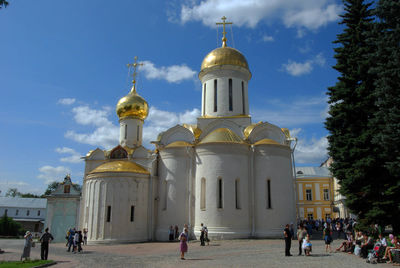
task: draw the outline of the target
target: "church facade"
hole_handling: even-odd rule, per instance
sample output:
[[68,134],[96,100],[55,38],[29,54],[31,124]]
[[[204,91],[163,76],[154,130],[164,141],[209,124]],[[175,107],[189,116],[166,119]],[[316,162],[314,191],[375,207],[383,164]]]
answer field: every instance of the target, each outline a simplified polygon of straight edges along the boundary
[[199,76],[202,86],[202,101],[201,114],[195,125],[177,125],[159,134],[154,144],[156,148],[153,152],[142,146],[142,127],[148,112],[148,104],[137,92],[134,79],[131,92],[118,102],[116,110],[119,117],[120,129],[119,145],[108,151],[97,149],[89,152],[85,158],[85,169],[80,212],[80,227],[89,229],[88,241],[92,243],[126,242],[156,240],[167,240],[169,226],[187,224],[191,237],[199,237],[202,222],[208,227],[210,237],[216,239],[281,237],[284,224],[296,221],[295,183],[293,173],[291,138],[288,130],[266,122],[252,123],[249,112],[248,93],[251,74],[246,58],[237,50],[227,46],[225,35],[222,46],[210,52],[203,60]]

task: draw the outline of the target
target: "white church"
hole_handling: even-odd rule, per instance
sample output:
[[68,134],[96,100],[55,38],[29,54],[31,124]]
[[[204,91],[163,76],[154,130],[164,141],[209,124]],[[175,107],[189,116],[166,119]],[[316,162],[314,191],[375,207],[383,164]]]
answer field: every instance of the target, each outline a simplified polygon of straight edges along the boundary
[[143,124],[148,114],[148,104],[137,92],[135,79],[131,91],[118,102],[116,110],[119,117],[120,129],[119,144],[111,150],[94,149],[85,156],[85,168],[79,219],[80,229],[88,228],[88,243],[100,243],[168,240],[168,230],[170,225],[178,225],[180,229],[187,223],[191,238],[199,238],[201,222],[208,227],[210,237],[216,239],[282,237],[283,227],[286,223],[295,222],[296,216],[295,184],[293,175],[292,140],[288,130],[266,122],[252,123],[248,102],[249,84],[251,74],[247,60],[237,49],[226,46],[225,19],[222,47],[214,49],[204,59],[198,76],[202,85],[201,115],[195,125],[177,125],[159,134],[153,151],[142,146],[142,136]]

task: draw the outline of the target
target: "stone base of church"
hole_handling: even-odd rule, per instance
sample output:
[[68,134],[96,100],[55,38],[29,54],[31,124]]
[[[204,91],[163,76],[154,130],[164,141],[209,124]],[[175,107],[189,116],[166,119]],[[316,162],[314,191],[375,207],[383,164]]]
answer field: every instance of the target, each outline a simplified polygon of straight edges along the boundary
[[106,239],[102,240],[89,240],[87,241],[88,245],[98,245],[117,244],[122,244],[137,243],[148,242],[151,240],[145,239],[128,239],[124,240],[120,239]]

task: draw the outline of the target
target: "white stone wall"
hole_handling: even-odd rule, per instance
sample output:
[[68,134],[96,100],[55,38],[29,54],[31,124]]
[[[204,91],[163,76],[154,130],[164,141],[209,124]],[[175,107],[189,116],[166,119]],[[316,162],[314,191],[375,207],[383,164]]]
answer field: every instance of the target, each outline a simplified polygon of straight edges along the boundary
[[[202,78],[202,116],[231,116],[247,114],[249,113],[248,97],[248,78],[247,73],[239,70],[222,69],[219,69],[211,71]],[[229,79],[232,79],[232,111],[229,111]],[[217,80],[217,111],[214,113],[214,80]],[[242,93],[242,81],[244,85],[243,96]],[[244,103],[244,113],[243,110],[243,101]]]
[[119,144],[122,146],[127,146],[132,148],[136,146],[141,146],[142,142],[142,135],[143,121],[139,119],[131,118],[127,117],[129,118],[124,118],[120,120],[120,133]]
[[168,240],[168,234],[169,226],[174,225],[172,226],[178,225],[181,231],[184,224],[189,224],[189,181],[191,174],[192,149],[189,147],[176,147],[174,148],[167,148],[160,151],[160,154],[158,166],[158,179],[159,185],[158,187],[157,224],[155,235],[156,239],[160,241]]
[[[197,161],[196,159],[196,182],[195,186],[196,190],[195,219],[195,233],[198,237],[201,228],[199,224],[204,223],[208,228],[210,237],[214,237],[219,239],[240,238],[244,238],[249,237],[250,233],[249,214],[249,201],[248,178],[249,173],[248,169],[249,149],[248,145],[228,144],[205,144],[196,146]],[[201,189],[201,180],[203,177],[206,181],[205,192],[206,205],[204,210],[200,207]],[[223,207],[218,209],[218,178],[222,178],[223,191],[222,189]],[[239,190],[240,208],[236,209],[235,194],[235,180],[240,179]]]
[[[254,148],[254,180],[255,185],[254,189],[255,199],[255,237],[282,237],[282,231],[285,225],[291,222],[295,222],[296,217],[292,169],[291,162],[290,148],[285,146],[273,145],[259,145]],[[267,208],[267,189],[266,182],[269,178],[271,182],[271,208]]]
[[[102,174],[92,174],[88,175],[84,182],[85,186],[83,194],[84,210],[81,228],[88,228],[88,242],[93,243],[111,242],[116,241],[121,242],[148,241],[148,204],[149,182],[149,176],[140,174],[128,173],[104,173]],[[107,207],[111,205],[111,214],[110,221],[107,223]],[[130,221],[131,210],[131,206],[134,206],[134,221]]]

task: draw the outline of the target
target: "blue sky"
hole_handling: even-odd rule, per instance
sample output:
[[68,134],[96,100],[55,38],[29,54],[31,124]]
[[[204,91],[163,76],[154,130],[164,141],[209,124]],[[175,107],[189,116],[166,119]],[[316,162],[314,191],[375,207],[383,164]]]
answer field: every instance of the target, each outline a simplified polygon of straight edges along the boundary
[[333,86],[338,75],[332,68],[335,63],[332,42],[341,30],[338,20],[343,8],[341,2],[336,0],[213,0],[131,1],[127,0],[109,1],[98,0],[54,1],[10,1],[10,6],[0,10],[0,93],[0,188],[2,196],[8,188],[15,187],[22,192],[43,193],[48,183],[55,180],[61,181],[66,173],[70,173],[74,182],[82,183],[84,164],[79,158],[97,147],[108,149],[118,144],[119,130],[115,107],[119,99],[128,93],[131,85],[126,64],[132,63],[135,55],[145,64],[138,74],[138,91],[150,104],[150,113],[145,122],[144,145],[150,149],[154,149],[149,143],[161,131],[180,123],[195,123],[201,107],[201,86],[197,76],[203,59],[207,53],[221,45],[221,28],[217,29],[215,24],[224,15],[234,24],[227,27],[228,45],[240,50],[246,57],[253,76],[249,84],[249,104],[253,122],[266,121],[289,129],[299,140],[295,153],[296,165],[318,165],[326,159],[327,133],[323,124],[328,109],[326,92],[328,86]]

